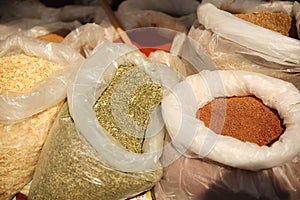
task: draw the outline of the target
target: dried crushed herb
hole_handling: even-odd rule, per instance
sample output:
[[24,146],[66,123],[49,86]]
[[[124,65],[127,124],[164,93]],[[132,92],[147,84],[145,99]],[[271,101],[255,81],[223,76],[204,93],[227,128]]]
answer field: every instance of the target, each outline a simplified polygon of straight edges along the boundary
[[71,199],[95,199],[112,200],[128,198],[141,192],[149,190],[162,176],[162,170],[136,173],[132,173],[117,171],[102,163],[97,157],[97,153],[81,136],[77,134],[74,123],[69,113],[67,104],[65,104],[62,109],[51,130],[44,146],[34,175],[29,194],[29,199],[36,200],[62,199],[66,200]]
[[[51,130],[39,160],[34,176],[29,194],[29,198],[33,200],[38,199],[97,199],[101,200],[120,199],[128,198],[150,189],[158,182],[162,175],[162,170],[138,172],[134,173],[124,172],[116,170],[99,160],[97,153],[85,140],[82,136],[78,135],[73,121],[69,114],[67,105],[65,105]],[[143,71],[135,66],[120,66],[111,82],[95,104],[94,109],[100,124],[117,140],[129,151],[138,153],[142,153],[143,142],[144,133],[149,122],[149,114],[156,104],[160,102],[162,98],[162,92],[160,86],[152,82],[150,77]],[[118,126],[120,122],[134,132],[134,134],[126,132]],[[113,112],[117,113],[121,120],[117,123],[114,117]],[[121,119],[127,119],[132,117],[131,124]],[[140,138],[136,138],[137,134]]]
[[162,91],[160,86],[152,82],[151,78],[146,73],[136,66],[132,65],[130,66],[119,66],[117,70],[116,74],[110,84],[101,95],[95,104],[94,108],[98,120],[101,126],[107,130],[113,137],[119,141],[124,148],[131,152],[142,153],[142,149],[144,138],[144,133],[149,122],[149,114],[153,109],[155,105],[159,104],[162,98]]

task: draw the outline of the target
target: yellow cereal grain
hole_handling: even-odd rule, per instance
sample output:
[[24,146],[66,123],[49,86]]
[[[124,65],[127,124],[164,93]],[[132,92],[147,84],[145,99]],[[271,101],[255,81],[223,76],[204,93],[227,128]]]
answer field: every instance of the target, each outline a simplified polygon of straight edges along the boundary
[[6,56],[0,58],[0,91],[6,91],[22,93],[26,93],[30,91],[37,83],[48,77],[54,72],[64,68],[63,66],[49,61],[45,59],[27,55],[22,53],[18,54]]

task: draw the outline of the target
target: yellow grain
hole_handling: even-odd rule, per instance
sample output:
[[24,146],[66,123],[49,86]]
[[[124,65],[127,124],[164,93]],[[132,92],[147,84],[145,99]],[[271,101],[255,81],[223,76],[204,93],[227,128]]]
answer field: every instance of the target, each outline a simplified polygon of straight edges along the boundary
[[0,91],[6,91],[22,93],[26,93],[30,91],[37,83],[48,77],[54,72],[64,68],[63,66],[49,61],[45,59],[27,55],[22,53],[18,54],[6,56],[0,58]]

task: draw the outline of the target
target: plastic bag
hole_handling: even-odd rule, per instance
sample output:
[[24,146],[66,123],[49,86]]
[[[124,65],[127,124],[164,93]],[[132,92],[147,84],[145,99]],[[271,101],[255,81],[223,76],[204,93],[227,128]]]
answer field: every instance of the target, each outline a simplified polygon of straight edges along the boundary
[[198,7],[199,3],[199,2],[195,0],[183,1],[172,0],[172,1],[165,0],[155,1],[146,1],[144,2],[136,0],[126,0],[121,3],[118,8],[118,12],[124,13],[137,10],[144,11],[151,10],[161,12],[169,15],[172,16],[180,21],[184,24],[188,30],[190,27],[196,19],[197,18],[196,13],[196,8]]
[[[137,51],[135,47],[122,44],[112,43],[108,41],[104,41],[97,47],[82,66],[78,72],[74,82],[70,86],[68,96],[70,115],[67,112],[67,108],[65,107],[53,128],[45,145],[34,176],[29,196],[32,199],[65,199],[90,199],[94,198],[101,199],[123,199],[131,197],[150,189],[161,177],[162,169],[159,160],[165,130],[158,107],[151,115],[151,119],[145,132],[142,148],[142,153],[133,153],[128,151],[121,145],[121,141],[116,139],[106,132],[99,123],[94,110],[94,106],[96,101],[112,80],[116,71],[120,65],[125,65],[134,64],[145,71],[158,84],[164,74],[167,78],[163,80],[165,84],[173,85],[178,82],[179,76],[168,67],[151,64],[142,53]],[[116,91],[115,95],[125,95],[117,92]]]
[[10,35],[18,33],[24,30],[27,30],[33,27],[34,26],[39,25],[43,23],[41,20],[37,19],[32,19],[24,18],[22,19],[14,20],[7,23],[0,24],[0,40],[3,40]]
[[84,59],[69,47],[60,44],[48,43],[32,38],[16,36],[11,36],[0,43],[0,57],[22,53],[27,55],[45,59],[51,62],[63,65],[65,68],[57,71],[45,79],[38,83],[27,93],[14,93],[2,90],[0,96],[0,107],[1,111],[0,118],[0,174],[1,178],[0,184],[0,199],[9,199],[22,188],[31,180],[40,152],[49,130],[57,114],[66,98],[67,90],[66,82],[70,81],[73,71],[77,69]]
[[171,146],[168,148],[164,148],[162,159],[162,163],[164,166],[163,176],[159,183],[154,188],[155,199],[160,200],[182,199],[191,200],[225,199],[244,199],[251,200],[258,199],[281,200],[296,200],[300,198],[300,169],[299,165],[300,159],[300,154],[291,161],[286,163],[282,166],[255,172],[233,168],[212,162],[205,159],[193,159],[183,156]]
[[[219,9],[212,4],[203,2],[198,8],[198,20],[190,30],[189,35],[205,47],[210,54],[219,69],[238,69],[258,72],[278,78],[286,80],[295,84],[298,88],[300,87],[299,74],[300,42],[299,40],[284,36],[275,32],[244,21],[232,15],[230,12],[245,11],[243,12],[260,11],[280,11],[295,17],[299,11],[297,11],[298,3],[287,2],[241,1],[237,1],[233,4],[228,4],[224,1],[218,2],[214,2],[217,6],[226,8],[229,12]],[[249,5],[249,10],[244,9]]]
[[66,37],[63,42],[63,44],[65,44],[71,47],[85,57],[88,57],[94,49],[97,46],[106,39],[112,41],[117,38],[118,38],[118,35],[114,28],[109,23],[108,27],[104,22],[100,25],[93,23],[89,23],[81,26],[77,28],[70,33]]
[[[7,37],[11,35],[17,34],[21,36],[34,37],[36,38],[47,35],[52,33],[62,37],[63,38],[70,32],[81,25],[81,23],[77,21],[71,22],[54,22],[46,23],[41,20],[35,19],[20,19],[22,20],[17,20],[9,22],[10,23],[2,24],[0,26],[0,40],[4,40]],[[45,40],[47,39],[46,37]]]
[[[160,12],[149,10],[144,11],[136,10],[131,10],[133,11],[123,12],[114,12],[117,17],[122,27],[127,31],[133,30],[138,28],[149,27],[157,27],[169,29],[174,30],[180,32],[186,32],[187,30],[186,28],[181,22],[174,18],[166,14]],[[106,24],[111,24],[107,18],[106,18],[101,22]],[[111,27],[113,27],[112,24]]]
[[77,20],[83,24],[88,23],[101,23],[101,22],[105,16],[105,12],[103,11],[102,7],[98,6],[91,6],[71,5],[67,5],[63,7],[58,8],[48,7],[43,4],[37,0],[33,0],[27,1],[17,0],[9,1],[5,0],[0,2],[0,7],[1,19],[0,17],[2,23],[8,22],[14,20],[25,18],[32,18],[39,19],[46,23],[60,21],[64,22],[68,22]]
[[[254,171],[264,169],[280,166],[290,161],[299,154],[300,148],[298,144],[300,141],[299,129],[300,111],[300,92],[290,83],[274,78],[257,73],[237,70],[219,71],[205,71],[188,77],[172,89],[172,93],[163,100],[162,105],[162,112],[166,127],[172,139],[172,141],[178,151],[194,157],[206,158],[225,165]],[[279,139],[270,146],[259,146],[253,143],[241,141],[232,137],[220,135],[215,133],[195,117],[197,110],[209,102],[216,98],[223,97],[242,96],[253,95],[262,100],[264,104],[277,110],[285,125],[285,129]]]
[[148,190],[158,181],[162,174],[162,170],[150,171],[144,171],[133,173],[126,173],[115,169],[104,163],[99,159],[97,153],[76,130],[75,125],[69,113],[67,104],[65,104],[54,124],[51,130],[44,146],[39,160],[36,169],[30,189],[28,199],[90,199],[94,198],[101,199],[124,199],[139,194],[140,192]]

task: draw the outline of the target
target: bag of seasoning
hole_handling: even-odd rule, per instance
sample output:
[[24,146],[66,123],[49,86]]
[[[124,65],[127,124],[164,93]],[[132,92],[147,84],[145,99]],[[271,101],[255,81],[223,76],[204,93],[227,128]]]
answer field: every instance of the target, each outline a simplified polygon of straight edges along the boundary
[[162,99],[163,91],[160,82],[164,77],[164,82],[171,84],[178,82],[176,73],[166,66],[154,65],[147,60],[146,56],[132,46],[104,41],[100,46],[96,48],[79,70],[74,82],[70,87],[68,95],[69,115],[66,105],[58,118],[50,134],[44,147],[34,176],[29,194],[29,199],[127,199],[150,189],[158,182],[162,175],[162,169],[159,159],[161,155],[163,139],[165,130],[161,119],[158,105]]
[[[261,199],[300,199],[300,165],[299,161],[300,149],[299,145],[300,139],[299,131],[300,109],[300,92],[295,86],[288,82],[257,73],[237,70],[223,70],[210,71],[204,70],[198,74],[190,76],[172,88],[172,92],[162,101],[162,115],[171,140],[164,149],[164,155],[162,161],[164,167],[164,176],[156,189],[157,199],[164,195],[170,199],[204,199],[226,197],[230,199]],[[178,153],[174,154],[175,149]]]
[[67,88],[66,84],[72,76],[72,74],[79,66],[84,59],[70,48],[64,45],[51,43],[44,43],[37,39],[17,36],[12,36],[0,42],[0,107],[1,108],[0,119],[0,199],[10,199],[32,179],[33,173],[42,147],[52,123],[66,98]]
[[298,2],[282,1],[269,2],[261,1],[211,1],[207,0],[202,2],[197,11],[198,20],[197,20],[188,35],[205,47],[216,64],[218,69],[234,69],[252,71],[261,73],[288,81],[300,88],[299,70],[300,64],[300,47],[299,34],[300,12],[300,7]]

